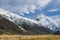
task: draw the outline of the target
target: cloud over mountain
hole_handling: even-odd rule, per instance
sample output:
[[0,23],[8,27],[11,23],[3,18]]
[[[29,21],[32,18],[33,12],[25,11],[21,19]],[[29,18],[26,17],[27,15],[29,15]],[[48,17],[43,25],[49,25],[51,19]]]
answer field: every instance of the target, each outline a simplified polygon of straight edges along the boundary
[[50,0],[0,0],[0,8],[6,9],[6,10],[17,13],[22,15],[27,14],[31,14],[28,12],[35,13],[33,12],[37,9],[41,9],[45,6],[50,2],[52,1]]

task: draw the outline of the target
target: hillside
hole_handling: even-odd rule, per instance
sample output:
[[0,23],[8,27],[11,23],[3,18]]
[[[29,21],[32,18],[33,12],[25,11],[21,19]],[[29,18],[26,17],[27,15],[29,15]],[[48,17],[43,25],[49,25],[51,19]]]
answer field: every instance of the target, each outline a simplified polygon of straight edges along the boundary
[[0,34],[24,34],[26,33],[22,33],[24,32],[20,29],[19,28],[17,25],[5,18],[0,15]]

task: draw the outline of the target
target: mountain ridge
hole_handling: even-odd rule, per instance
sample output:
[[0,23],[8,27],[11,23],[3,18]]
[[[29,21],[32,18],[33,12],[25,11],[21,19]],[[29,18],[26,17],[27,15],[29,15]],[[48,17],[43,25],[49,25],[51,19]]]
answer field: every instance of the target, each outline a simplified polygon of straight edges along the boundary
[[[16,14],[4,10],[6,10],[0,9],[0,14],[3,18],[5,18],[10,21],[17,25],[18,28],[20,28],[23,32],[25,32],[26,34],[53,34],[54,31],[55,31],[55,29],[52,30],[49,28],[43,25],[42,25],[42,23],[39,22],[42,22],[42,21],[37,21],[37,20],[35,21],[36,20],[28,19],[28,18],[23,17]],[[41,15],[41,18],[44,18],[45,16],[44,15]],[[55,25],[53,25],[54,27]],[[44,21],[43,21],[44,22]],[[54,24],[54,23],[53,23]],[[53,30],[54,30],[54,31]],[[27,33],[26,32],[27,32]]]

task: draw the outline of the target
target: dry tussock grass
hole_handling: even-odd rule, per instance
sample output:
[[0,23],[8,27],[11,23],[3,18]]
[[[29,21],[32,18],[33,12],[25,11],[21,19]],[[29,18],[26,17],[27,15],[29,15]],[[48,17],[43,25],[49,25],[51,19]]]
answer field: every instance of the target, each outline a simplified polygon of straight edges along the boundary
[[58,35],[0,35],[0,40],[60,40],[60,36]]

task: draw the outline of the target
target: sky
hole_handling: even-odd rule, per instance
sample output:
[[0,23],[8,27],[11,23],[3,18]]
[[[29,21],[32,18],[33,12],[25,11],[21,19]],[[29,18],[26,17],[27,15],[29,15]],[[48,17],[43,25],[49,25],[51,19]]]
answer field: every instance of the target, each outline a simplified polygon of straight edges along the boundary
[[33,18],[40,14],[42,14],[42,13],[48,16],[60,15],[60,0],[0,0],[0,8],[14,13],[24,17],[31,18]]

